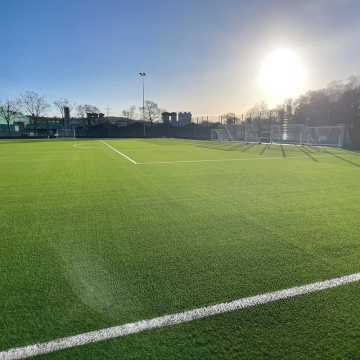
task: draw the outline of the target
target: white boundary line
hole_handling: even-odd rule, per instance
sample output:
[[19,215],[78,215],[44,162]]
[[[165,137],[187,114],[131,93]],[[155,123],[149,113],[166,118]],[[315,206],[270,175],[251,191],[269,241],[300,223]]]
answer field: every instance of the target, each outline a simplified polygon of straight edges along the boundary
[[[243,161],[264,160],[274,160],[289,159],[287,160],[294,159],[298,159],[311,158],[307,155],[305,156],[273,157],[250,158],[232,159],[223,159],[193,160],[189,160],[169,161],[157,162],[141,163],[136,163],[139,165],[165,164],[187,163],[213,162],[217,162],[238,161]],[[323,155],[315,156],[317,155],[312,155],[313,159],[314,158],[333,157],[335,155]],[[354,155],[348,154],[350,155],[345,154],[343,155],[337,155],[340,156],[356,156]]]
[[329,280],[291,288],[273,292],[232,301],[173,314],[127,324],[59,339],[43,343],[18,348],[14,348],[0,352],[0,360],[7,360],[20,359],[74,347],[141,332],[147,330],[191,321],[197,319],[243,309],[280,300],[311,293],[355,282],[360,281],[360,273],[353,274]]
[[[104,149],[103,147],[99,148],[100,147],[92,147],[80,146],[83,144],[74,144],[73,147],[83,149],[95,149],[104,150]],[[105,149],[106,150],[107,150],[109,149]]]
[[[166,161],[141,163],[135,161],[121,152],[111,146],[104,141],[100,140],[103,143],[113,150],[118,153],[124,157],[128,160],[137,165],[142,165],[165,164],[189,163],[213,162],[219,162],[238,161],[242,161],[265,160],[273,160],[290,159],[309,158],[309,155],[288,157],[265,157],[253,158],[231,159],[214,159],[192,160]],[[325,154],[323,155],[310,155],[314,158],[331,157],[335,155],[331,154]],[[342,154],[338,156],[354,156],[356,155],[350,154]],[[74,147],[79,147],[75,145],[81,145],[79,144],[75,144]],[[80,148],[86,148],[85,146]]]
[[124,157],[128,160],[135,164],[137,164],[137,162],[136,162],[127,156],[111,146],[104,141],[103,140],[99,140],[103,143],[109,147],[113,150],[118,153]]

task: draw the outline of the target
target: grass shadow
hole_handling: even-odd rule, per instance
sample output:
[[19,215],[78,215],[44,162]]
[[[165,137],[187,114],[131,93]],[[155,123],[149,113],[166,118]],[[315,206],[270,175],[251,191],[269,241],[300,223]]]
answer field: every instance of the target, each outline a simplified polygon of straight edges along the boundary
[[306,151],[306,150],[299,146],[296,147],[299,149],[304,153],[310,158],[314,161],[316,162],[320,162],[309,153],[311,152]]
[[241,151],[244,152],[248,150],[254,146],[256,145],[254,144],[252,144],[250,145],[243,150]]
[[266,144],[265,146],[260,153],[261,156],[265,151],[265,150],[270,148],[270,144]]
[[284,149],[283,145],[280,145],[282,153],[282,155],[285,159],[287,157]]
[[342,151],[348,153],[352,155],[359,156],[360,156],[360,153],[358,152],[351,151],[346,149],[342,149]]
[[244,146],[244,144],[242,143],[241,143],[237,144],[238,145],[232,147],[228,149],[225,150],[227,151],[233,151],[238,149],[239,148]]
[[360,164],[357,164],[349,160],[345,159],[340,156],[329,151],[325,149],[324,150],[323,152],[333,156],[341,160],[357,167],[360,167]]
[[310,148],[317,152],[324,153],[325,151],[325,153],[327,152],[322,149],[318,147],[310,146],[308,147]]
[[202,144],[196,145],[197,147],[213,149],[227,150],[228,144],[229,143],[221,143],[217,142],[214,144]]

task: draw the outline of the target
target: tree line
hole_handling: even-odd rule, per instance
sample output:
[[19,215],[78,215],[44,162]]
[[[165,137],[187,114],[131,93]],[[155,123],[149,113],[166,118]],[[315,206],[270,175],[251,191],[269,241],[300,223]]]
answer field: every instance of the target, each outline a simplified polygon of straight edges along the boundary
[[329,83],[326,88],[317,90],[311,90],[300,96],[296,99],[289,98],[284,100],[284,102],[271,109],[264,100],[253,105],[246,113],[246,118],[249,122],[254,119],[273,119],[281,122],[286,121],[290,123],[307,124],[310,126],[335,125],[342,124],[360,127],[360,76],[351,76],[345,80],[335,80]]
[[245,121],[250,123],[255,120],[264,120],[302,124],[306,124],[310,126],[335,125],[342,124],[360,129],[360,76],[351,76],[345,80],[335,80],[329,83],[326,88],[317,90],[310,90],[296,99],[289,98],[271,109],[265,101],[257,102],[247,110],[245,114],[242,114],[241,118],[232,112],[225,113],[220,116],[220,122],[227,124],[236,124]]
[[[47,116],[52,108],[52,105],[46,100],[46,96],[39,95],[38,93],[31,91],[27,91],[14,100],[4,99],[0,99],[0,115],[6,122],[9,134],[11,135],[10,124],[17,119],[19,114],[24,114],[28,116],[34,127],[35,133],[37,133],[38,123],[40,119]],[[70,103],[67,98],[61,98],[52,102],[55,109],[59,111],[64,126],[65,124],[65,107],[69,108],[70,112],[75,113],[75,117],[82,119],[85,130],[89,130],[93,122],[95,117],[103,117],[104,115],[96,106],[88,104],[81,105],[76,105],[76,103]],[[144,102],[144,108],[139,106],[139,112],[136,111],[135,104],[128,109],[122,110],[121,115],[128,120],[144,120],[151,123],[161,120],[161,114],[164,110],[159,108],[157,104],[153,101],[148,100]]]

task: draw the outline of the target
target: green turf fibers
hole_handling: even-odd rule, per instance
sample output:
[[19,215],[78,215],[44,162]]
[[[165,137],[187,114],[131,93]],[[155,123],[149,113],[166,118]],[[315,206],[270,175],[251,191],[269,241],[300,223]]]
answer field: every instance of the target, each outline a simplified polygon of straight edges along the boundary
[[[166,139],[105,140],[108,144],[142,165],[135,165],[98,140],[30,140],[0,140],[0,248],[0,350],[27,345],[213,304],[359,272],[359,201],[360,155],[337,149],[266,145],[224,144],[215,142]],[[245,310],[45,355],[44,358],[198,359],[253,358],[356,358],[359,354],[359,284],[355,284]]]

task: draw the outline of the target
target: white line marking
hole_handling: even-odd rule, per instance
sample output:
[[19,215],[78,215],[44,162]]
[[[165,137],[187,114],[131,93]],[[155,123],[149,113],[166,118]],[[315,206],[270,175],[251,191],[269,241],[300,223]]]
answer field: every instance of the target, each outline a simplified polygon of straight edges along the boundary
[[104,141],[103,140],[99,140],[103,143],[109,147],[113,150],[115,151],[130,161],[135,164],[137,164],[136,162],[127,156],[111,146]]
[[137,333],[147,330],[191,321],[197,319],[243,309],[250,307],[273,302],[319,291],[355,282],[360,281],[360,273],[353,274],[329,280],[291,288],[273,292],[209,306],[155,318],[122,325],[59,339],[43,343],[18,348],[14,348],[0,352],[0,360],[7,360],[20,359],[87,344]]
[[[272,160],[289,159],[310,158],[309,156],[292,156],[287,157],[272,157],[262,158],[264,157],[258,158],[252,158],[230,159],[214,159],[194,160],[190,160],[168,161],[158,162],[140,163],[136,163],[139,165],[165,164],[187,163],[213,162],[218,162],[237,161],[241,161],[262,160]],[[315,156],[317,155],[312,155],[313,158],[332,157],[335,155],[323,155]],[[341,156],[355,156],[350,154],[350,155],[345,154],[343,155],[338,155]]]
[[[84,149],[97,149],[104,150],[104,148],[94,147],[90,147],[80,146],[83,144],[74,144],[73,147]],[[108,150],[107,148],[106,150]]]

